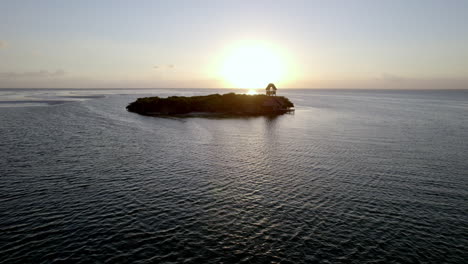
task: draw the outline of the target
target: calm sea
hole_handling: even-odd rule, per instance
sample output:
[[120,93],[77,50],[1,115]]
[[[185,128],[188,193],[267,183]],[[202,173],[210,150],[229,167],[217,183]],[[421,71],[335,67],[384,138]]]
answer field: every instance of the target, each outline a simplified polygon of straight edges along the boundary
[[0,263],[311,263],[468,263],[468,91],[378,91],[324,90],[278,90],[279,94],[289,97],[296,105],[295,113],[277,117],[227,118],[160,118],[141,116],[124,110],[128,103],[144,95],[190,95],[223,92],[227,90],[26,90],[0,89]]

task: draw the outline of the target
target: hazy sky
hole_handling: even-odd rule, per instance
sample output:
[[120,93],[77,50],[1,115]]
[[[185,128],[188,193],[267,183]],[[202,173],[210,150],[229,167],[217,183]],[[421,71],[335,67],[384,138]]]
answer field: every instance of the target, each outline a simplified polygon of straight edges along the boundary
[[[85,87],[233,87],[221,72],[220,68],[236,47],[255,43],[270,48],[281,63],[283,74],[277,86],[295,88],[468,88],[468,0],[389,0],[293,1],[216,0],[210,1],[192,0],[182,1],[108,0],[69,0],[0,0],[0,87]],[[256,66],[255,55],[241,56],[229,74],[235,75],[240,64]]]

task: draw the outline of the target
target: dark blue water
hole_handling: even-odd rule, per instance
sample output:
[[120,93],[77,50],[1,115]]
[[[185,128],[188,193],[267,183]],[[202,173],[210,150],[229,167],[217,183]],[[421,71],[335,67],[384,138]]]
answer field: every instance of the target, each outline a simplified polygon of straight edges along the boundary
[[288,96],[296,105],[296,113],[275,118],[153,118],[126,112],[125,106],[142,94],[207,94],[213,90],[100,90],[96,91],[56,90],[0,90],[0,198],[0,263],[355,263],[465,263],[468,259],[468,91],[370,91],[278,90],[279,94]]

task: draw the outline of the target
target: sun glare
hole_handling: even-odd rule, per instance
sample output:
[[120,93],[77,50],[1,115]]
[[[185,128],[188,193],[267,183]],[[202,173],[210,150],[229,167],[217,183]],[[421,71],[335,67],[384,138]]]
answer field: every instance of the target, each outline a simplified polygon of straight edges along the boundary
[[285,63],[281,56],[280,52],[267,45],[261,44],[243,44],[229,51],[226,56],[220,69],[220,76],[230,85],[236,88],[259,88],[264,87],[269,83],[273,82],[273,83],[282,81],[285,77]]
[[248,95],[255,95],[259,93],[254,89],[250,89],[245,93]]

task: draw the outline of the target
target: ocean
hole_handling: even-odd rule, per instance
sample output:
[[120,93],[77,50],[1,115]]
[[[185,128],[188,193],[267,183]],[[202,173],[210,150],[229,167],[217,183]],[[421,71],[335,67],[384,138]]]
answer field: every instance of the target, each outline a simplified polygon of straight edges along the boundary
[[94,90],[64,89],[0,89],[0,263],[466,263],[468,259],[468,90],[421,90],[407,91],[385,90],[278,90],[278,94],[288,97],[296,106],[295,112],[276,117],[186,118],[163,118],[143,116],[125,111],[127,104],[142,96],[197,95],[227,92],[231,90],[193,89],[108,89]]

